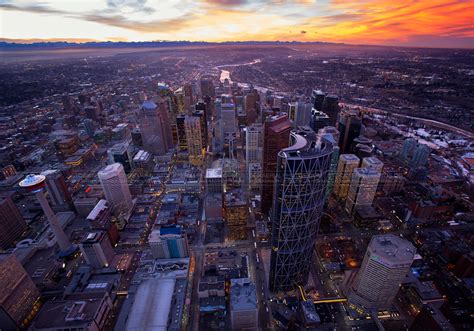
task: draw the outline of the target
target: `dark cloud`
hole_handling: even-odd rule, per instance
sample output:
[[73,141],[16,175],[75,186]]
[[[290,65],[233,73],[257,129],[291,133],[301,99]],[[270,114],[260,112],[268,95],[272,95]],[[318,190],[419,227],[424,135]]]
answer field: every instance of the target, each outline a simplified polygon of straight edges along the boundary
[[305,34],[308,32],[304,30],[301,30],[300,32],[301,34]]
[[65,12],[48,7],[44,6],[45,5],[38,4],[23,6],[17,6],[12,4],[4,3],[0,3],[0,9],[6,10],[26,12],[44,14],[65,14]]
[[125,7],[129,8],[137,12],[155,12],[155,9],[146,5],[148,0],[107,0],[108,11],[111,12],[116,12]]
[[248,0],[205,0],[204,2],[211,5],[222,6],[239,6],[244,5],[250,3],[250,1]]

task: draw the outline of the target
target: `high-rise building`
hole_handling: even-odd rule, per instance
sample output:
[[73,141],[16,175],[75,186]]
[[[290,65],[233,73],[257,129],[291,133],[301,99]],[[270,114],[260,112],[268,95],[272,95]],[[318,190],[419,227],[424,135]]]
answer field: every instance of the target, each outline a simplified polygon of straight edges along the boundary
[[189,157],[191,164],[198,166],[202,164],[203,153],[202,152],[203,149],[201,137],[201,131],[200,118],[193,116],[186,116],[184,123],[185,127],[187,146]]
[[318,111],[322,111],[323,104],[325,96],[325,95],[326,94],[319,90],[313,90],[311,96],[311,103],[312,103],[314,108]]
[[262,162],[263,138],[263,128],[262,124],[258,123],[247,127],[246,130],[246,160],[247,166],[249,163]]
[[180,115],[176,117],[177,131],[178,142],[180,150],[186,150],[187,148],[186,130],[185,126],[185,122],[186,116],[184,115]]
[[367,157],[362,160],[362,164],[361,167],[364,168],[371,168],[376,170],[381,173],[384,165],[382,161],[381,161],[376,157]]
[[416,248],[408,241],[392,234],[386,234],[373,236],[368,247],[360,269],[353,283],[349,285],[348,296],[349,302],[367,311],[390,308],[402,282],[408,273],[416,252]]
[[92,119],[86,118],[82,121],[85,130],[88,135],[92,137],[94,134],[95,129],[94,125],[94,121]]
[[227,225],[228,232],[227,236],[229,240],[245,240],[247,236],[247,226],[248,206],[246,200],[244,199],[243,192],[237,189],[226,191],[224,197],[224,201],[223,215]]
[[345,209],[348,214],[351,215],[360,207],[371,206],[381,177],[381,172],[375,169],[371,168],[356,168],[353,172],[351,179],[351,183],[349,189],[345,205]]
[[284,148],[288,147],[291,128],[291,123],[286,114],[281,115],[277,115],[267,118],[264,124],[263,160],[262,161],[262,196],[261,205],[262,213],[268,214],[272,206],[273,198],[273,193],[274,179],[276,175],[278,154]]
[[132,143],[137,147],[143,147],[143,142],[141,132],[139,128],[134,128],[131,132]]
[[11,330],[24,329],[28,320],[28,316],[31,312],[36,302],[40,297],[40,293],[32,280],[14,254],[0,254],[0,286],[1,290],[0,297],[0,325],[2,330]]
[[208,79],[201,79],[200,83],[201,95],[204,96],[214,97],[215,95],[215,88],[213,83],[212,80]]
[[149,243],[152,254],[154,258],[159,259],[165,259],[184,258],[189,256],[189,252],[188,243],[186,235],[181,232],[181,227],[177,226],[173,226],[171,227],[161,227],[160,229],[154,230],[150,233],[149,238]]
[[196,109],[191,116],[198,117],[200,121],[201,137],[202,144],[203,148],[207,148],[208,142],[208,130],[206,116],[206,104],[202,102],[200,102],[195,105]]
[[98,172],[98,176],[107,201],[115,212],[128,212],[133,208],[133,203],[126,175],[123,166],[119,163],[115,163],[107,166]]
[[330,125],[335,125],[337,121],[339,112],[340,110],[338,97],[335,95],[330,94],[326,95],[323,102],[321,111],[325,113],[329,116],[330,120]]
[[416,139],[412,138],[409,138],[404,141],[401,153],[400,155],[403,160],[407,161],[411,159],[412,158],[417,145],[417,143]]
[[249,278],[237,278],[235,279],[231,279],[229,301],[232,330],[239,331],[243,331],[258,330],[258,307],[257,302],[256,287]]
[[82,253],[87,264],[88,264],[94,268],[102,268],[110,266],[114,257],[114,252],[109,237],[105,231],[94,231],[86,234],[82,240],[79,246]]
[[248,163],[247,165],[249,190],[250,190],[254,192],[259,192],[261,191],[262,183],[262,166],[261,162],[254,162],[252,163]]
[[313,109],[311,115],[310,124],[309,124],[312,129],[316,132],[321,129],[327,126],[331,125],[331,120],[327,114],[323,112]]
[[224,134],[230,134],[235,133],[237,129],[236,116],[236,109],[234,104],[232,103],[223,103],[221,106],[221,115],[223,122],[223,130]]
[[345,111],[347,112],[340,113],[338,125],[338,129],[340,133],[339,145],[341,153],[345,154],[350,152],[350,149],[355,138],[359,136],[361,131],[361,117],[355,112],[349,111]]
[[333,191],[335,178],[339,159],[339,148],[337,144],[337,136],[330,128],[336,129],[332,127],[326,127],[319,130],[318,135],[319,139],[324,139],[328,141],[332,144],[333,148],[333,152],[331,158],[331,163],[329,172],[325,197],[325,201],[327,202],[330,196]]
[[222,193],[223,189],[223,181],[222,168],[220,167],[218,168],[208,168],[206,172],[206,184],[207,192],[214,193]]
[[351,182],[351,178],[354,170],[359,167],[360,159],[356,155],[352,154],[340,154],[339,160],[336,172],[334,187],[334,192],[336,196],[340,199],[346,199],[347,195]]
[[16,241],[27,228],[26,222],[24,220],[18,208],[12,200],[10,196],[0,196],[0,249],[7,249],[12,243]]
[[291,135],[292,145],[278,152],[278,162],[271,220],[272,224],[272,244],[269,281],[269,286],[272,291],[288,291],[294,289],[298,285],[305,285],[308,279],[310,267],[313,262],[315,242],[320,219],[322,213],[332,152],[332,145],[324,139],[318,141],[315,133],[307,132],[305,136],[293,132]]
[[143,145],[146,150],[156,155],[164,155],[169,149],[173,148],[173,141],[170,123],[168,118],[167,109],[162,101],[158,107],[152,100],[147,100],[143,103],[139,113],[139,117],[140,129],[142,136]]
[[425,167],[428,161],[429,156],[431,152],[429,147],[425,145],[418,145],[414,152],[413,157],[410,163],[410,167],[413,168]]
[[107,150],[108,160],[109,164],[117,163],[121,163],[126,173],[128,173],[132,170],[133,166],[133,160],[132,151],[133,153],[132,147],[129,141],[125,141],[113,145],[112,147]]

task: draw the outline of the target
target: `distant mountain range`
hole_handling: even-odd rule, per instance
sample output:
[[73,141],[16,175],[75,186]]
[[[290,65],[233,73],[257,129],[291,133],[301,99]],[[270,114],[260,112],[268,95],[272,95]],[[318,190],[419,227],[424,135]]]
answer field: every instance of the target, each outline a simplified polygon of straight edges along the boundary
[[0,41],[0,49],[29,49],[46,48],[50,49],[59,48],[126,48],[130,47],[134,48],[155,47],[171,47],[184,46],[229,45],[274,45],[307,44],[335,44],[333,43],[318,42],[278,41],[254,41],[220,42],[208,42],[200,41],[196,42],[188,41],[161,41],[139,42],[113,42],[109,41],[105,42],[91,42],[77,43],[64,41],[44,42],[23,43]]

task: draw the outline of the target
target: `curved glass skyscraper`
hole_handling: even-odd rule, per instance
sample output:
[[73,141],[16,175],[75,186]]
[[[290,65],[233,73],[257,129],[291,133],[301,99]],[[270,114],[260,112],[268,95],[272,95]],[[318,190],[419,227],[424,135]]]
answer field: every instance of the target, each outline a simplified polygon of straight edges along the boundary
[[272,214],[272,246],[269,284],[272,291],[287,291],[295,289],[296,285],[304,285],[307,281],[313,257],[317,231],[323,207],[328,175],[333,148],[331,143],[324,139],[318,141],[315,133],[307,127],[302,127],[299,132],[292,132],[290,138],[292,142],[291,146],[280,151],[278,155]]

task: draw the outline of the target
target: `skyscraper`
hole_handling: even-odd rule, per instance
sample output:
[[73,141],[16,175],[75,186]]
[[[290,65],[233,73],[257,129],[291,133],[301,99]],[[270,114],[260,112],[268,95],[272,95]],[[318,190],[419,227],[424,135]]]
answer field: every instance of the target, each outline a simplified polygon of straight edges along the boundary
[[250,163],[261,162],[262,158],[263,142],[263,128],[262,124],[258,123],[247,127],[246,130],[246,159],[247,165]]
[[429,147],[425,145],[418,145],[414,152],[413,157],[410,163],[410,167],[413,168],[417,168],[426,166],[429,156],[431,152]]
[[347,195],[351,181],[351,179],[354,169],[359,166],[360,160],[356,155],[352,154],[340,154],[339,160],[336,172],[334,187],[334,193],[339,199],[343,199],[347,197]]
[[163,155],[170,149],[173,147],[173,141],[170,123],[165,105],[161,102],[159,107],[151,100],[147,100],[143,103],[139,113],[140,130],[142,135],[143,146],[147,151],[156,155]]
[[201,139],[203,148],[207,148],[208,142],[208,129],[206,117],[206,104],[202,102],[200,102],[195,105],[196,111],[193,112],[192,116],[197,117],[198,117],[200,121]]
[[371,168],[376,170],[381,173],[384,165],[382,161],[381,161],[376,157],[367,157],[362,160],[362,164],[361,167],[364,168]]
[[0,196],[0,249],[7,249],[14,241],[18,239],[21,235],[27,228],[26,222],[24,220],[18,208],[12,200],[10,196]]
[[349,215],[353,215],[356,209],[363,206],[368,206],[372,205],[381,175],[381,172],[375,169],[371,168],[356,168],[353,172],[345,206],[345,210]]
[[186,116],[184,123],[185,124],[185,128],[187,144],[187,148],[189,155],[189,159],[192,165],[198,165],[202,164],[202,149],[203,149],[201,137],[201,131],[200,118],[193,116]]
[[348,296],[349,302],[367,311],[390,308],[391,304],[397,293],[400,285],[404,280],[414,259],[416,249],[410,242],[392,234],[381,235],[373,236],[368,247],[360,269],[353,283],[348,290]]
[[278,154],[284,148],[288,147],[291,128],[291,123],[286,114],[277,115],[267,118],[264,124],[264,141],[263,146],[262,175],[262,198],[261,205],[262,213],[268,214],[272,206],[274,179],[276,174]]
[[127,178],[123,166],[119,163],[115,163],[107,166],[98,172],[98,176],[107,201],[115,212],[128,212],[133,208],[133,203],[128,184]]
[[215,88],[213,83],[212,80],[208,79],[201,79],[200,83],[201,95],[204,96],[214,97],[215,95]]
[[35,303],[40,298],[40,293],[30,277],[27,273],[14,254],[0,254],[0,261],[0,325],[3,330],[12,330],[23,329],[27,326],[24,323],[30,313]]
[[109,164],[116,163],[121,163],[124,168],[125,172],[128,173],[132,170],[133,164],[132,151],[132,147],[129,141],[125,141],[120,143],[115,144],[107,150],[108,160]]
[[335,95],[329,94],[325,96],[322,106],[321,111],[325,113],[329,116],[330,120],[330,125],[335,125],[337,121],[339,112],[340,110],[338,97]]
[[187,239],[186,234],[182,233],[180,226],[174,226],[170,227],[162,227],[158,230],[154,230],[150,233],[149,238],[149,243],[153,257],[157,259],[163,259],[184,258],[189,256],[189,252],[188,243]]
[[403,160],[407,161],[411,159],[412,158],[417,145],[417,143],[416,139],[412,138],[409,138],[404,141],[401,153],[400,155]]
[[338,129],[340,133],[339,145],[341,153],[349,153],[354,139],[360,135],[361,129],[361,119],[359,115],[355,112],[351,111],[345,111],[347,112],[340,113],[338,125]]
[[324,102],[325,95],[322,91],[318,90],[313,90],[311,96],[311,103],[312,103],[314,108],[318,111],[322,111],[323,102]]
[[87,263],[94,268],[102,268],[110,266],[114,257],[114,253],[111,242],[109,237],[105,231],[95,231],[86,234],[82,240],[79,246],[82,253]]
[[221,114],[223,122],[223,130],[224,134],[226,134],[231,133],[229,134],[235,133],[237,129],[236,116],[236,112],[235,105],[232,103],[225,103],[221,105]]
[[177,128],[177,132],[178,142],[180,150],[186,150],[187,148],[187,142],[186,135],[185,122],[186,116],[184,115],[180,115],[176,117]]
[[332,151],[332,145],[323,138],[318,142],[313,131],[305,136],[295,133],[291,134],[292,145],[281,150],[278,154],[278,162],[271,220],[272,224],[272,244],[269,286],[272,291],[286,291],[294,289],[296,285],[305,285],[309,277],[310,266],[313,262],[314,247],[319,223],[323,208]]

